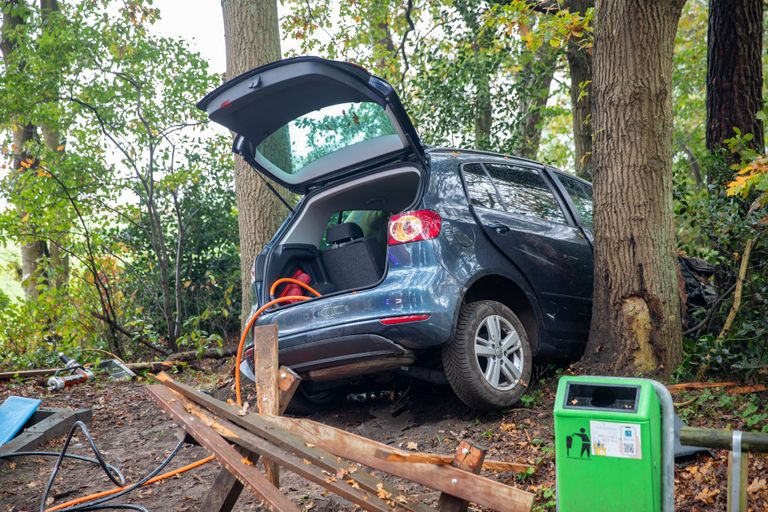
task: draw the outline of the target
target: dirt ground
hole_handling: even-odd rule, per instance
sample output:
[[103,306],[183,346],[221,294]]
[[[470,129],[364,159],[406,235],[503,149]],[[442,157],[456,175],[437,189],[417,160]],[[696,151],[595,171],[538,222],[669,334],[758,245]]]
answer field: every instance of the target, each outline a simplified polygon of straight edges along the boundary
[[[468,410],[446,389],[437,389],[425,384],[415,383],[405,397],[394,403],[384,392],[376,398],[354,396],[335,408],[312,418],[391,445],[437,453],[452,453],[459,440],[469,439],[489,448],[487,458],[527,463],[537,466],[536,474],[527,476],[487,473],[490,477],[537,494],[535,511],[555,510],[555,486],[552,411],[556,378],[538,383],[526,404],[503,412],[479,415]],[[36,380],[0,384],[0,402],[10,395],[39,397],[47,407],[92,408],[94,417],[89,429],[107,461],[121,469],[129,482],[135,481],[158,465],[178,442],[179,429],[147,396],[143,388],[152,377],[132,383],[113,383],[98,381],[50,394]],[[676,469],[676,510],[695,512],[726,510],[727,452],[714,452],[712,457],[703,455]],[[213,462],[185,474],[136,491],[115,502],[140,504],[151,511],[176,511],[197,510],[220,467]],[[39,510],[42,493],[53,465],[54,458],[31,457],[0,462],[0,512]],[[96,466],[66,461],[53,487],[51,506],[84,495],[110,488],[111,484]],[[323,512],[355,510],[353,506],[294,475],[284,471],[281,481],[282,489],[303,509]],[[768,456],[751,456],[749,471],[749,511],[768,511]],[[206,390],[229,390],[228,364],[224,362],[205,372],[190,369],[174,377]],[[417,497],[429,505],[436,505],[438,494],[420,486],[391,479],[392,484],[406,495]],[[168,468],[178,467],[207,456],[200,446],[185,446]],[[739,426],[725,409],[706,422],[708,426]],[[234,510],[261,510],[256,499],[245,490]],[[73,453],[91,455],[81,435],[69,449]],[[56,439],[41,449],[58,451],[64,439]],[[763,405],[768,396],[763,392]]]

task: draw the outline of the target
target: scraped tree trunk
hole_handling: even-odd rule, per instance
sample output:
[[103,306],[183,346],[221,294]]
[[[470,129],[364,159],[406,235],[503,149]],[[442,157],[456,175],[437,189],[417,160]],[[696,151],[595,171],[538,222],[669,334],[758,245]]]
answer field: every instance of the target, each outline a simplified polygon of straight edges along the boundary
[[[592,180],[592,153],[593,153],[591,120],[592,90],[592,49],[581,44],[581,40],[572,38],[569,42],[566,50],[570,79],[570,91],[572,110],[574,144],[575,148],[574,169],[577,175],[588,180]],[[588,9],[594,7],[594,0],[571,0],[569,7],[571,12],[583,15]]]
[[590,336],[582,364],[589,369],[612,374],[669,374],[681,360],[681,313],[675,257],[675,234],[672,215],[672,53],[677,24],[685,0],[598,0],[596,4],[593,99],[595,228],[595,279],[593,316]]
[[[764,150],[764,134],[763,123],[755,116],[762,107],[762,66],[763,0],[710,0],[709,5],[707,72],[707,105],[706,146],[712,152],[725,146],[725,140],[734,137],[736,127],[743,134],[751,133],[754,137],[747,145],[761,154]],[[732,162],[739,160],[739,155],[727,153]]]
[[[260,0],[256,2],[245,0],[222,0],[226,48],[227,78],[231,78],[258,66],[281,59],[279,27],[276,0]],[[252,168],[237,155],[235,161],[235,181],[240,241],[242,296],[242,310],[241,323],[245,323],[251,307],[251,270],[255,258],[272,236],[284,216],[285,209]]]

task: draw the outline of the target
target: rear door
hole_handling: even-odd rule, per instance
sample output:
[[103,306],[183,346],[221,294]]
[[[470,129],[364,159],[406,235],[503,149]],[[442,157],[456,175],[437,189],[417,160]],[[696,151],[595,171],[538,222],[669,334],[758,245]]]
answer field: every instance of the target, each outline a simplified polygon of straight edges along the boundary
[[512,260],[526,276],[539,297],[546,329],[555,336],[572,339],[582,338],[588,333],[591,310],[593,263],[591,245],[574,221],[561,196],[554,188],[550,178],[544,169],[527,163],[507,163],[485,162],[481,164],[467,164],[462,168],[473,210],[484,230],[494,244]]
[[206,111],[211,120],[233,131],[237,136],[234,147],[256,170],[295,193],[304,194],[311,188],[320,186],[336,179],[348,177],[377,165],[401,161],[424,164],[424,149],[392,85],[356,65],[314,57],[297,57],[262,66],[229,81],[210,93],[198,103],[198,108]]

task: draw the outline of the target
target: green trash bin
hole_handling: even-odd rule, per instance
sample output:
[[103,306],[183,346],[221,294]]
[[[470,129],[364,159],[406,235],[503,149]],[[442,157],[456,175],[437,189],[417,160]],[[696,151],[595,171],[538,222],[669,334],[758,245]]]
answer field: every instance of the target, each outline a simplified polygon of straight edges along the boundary
[[584,377],[563,377],[559,382],[554,412],[557,499],[559,512],[659,512],[661,508],[661,445],[662,441],[660,403],[651,381],[638,378]]

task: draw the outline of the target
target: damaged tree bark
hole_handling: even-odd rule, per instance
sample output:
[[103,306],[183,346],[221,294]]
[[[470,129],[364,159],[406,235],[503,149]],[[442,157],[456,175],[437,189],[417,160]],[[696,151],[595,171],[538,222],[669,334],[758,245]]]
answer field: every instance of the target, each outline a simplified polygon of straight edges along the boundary
[[593,101],[594,140],[595,250],[595,281],[592,325],[583,363],[588,369],[613,374],[669,374],[681,358],[682,323],[675,250],[675,234],[672,215],[672,53],[677,24],[685,0],[650,0],[643,2],[604,0],[596,2]]

